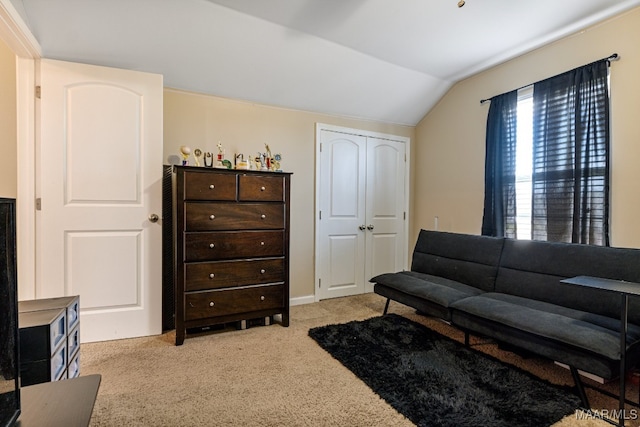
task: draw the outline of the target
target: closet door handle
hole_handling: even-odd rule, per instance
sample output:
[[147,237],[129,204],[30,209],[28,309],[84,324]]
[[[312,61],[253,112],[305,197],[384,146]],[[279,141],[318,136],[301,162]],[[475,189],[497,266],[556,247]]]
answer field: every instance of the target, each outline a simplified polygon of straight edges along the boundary
[[359,230],[364,231],[366,227],[364,224],[359,226]]
[[370,226],[369,224],[366,228],[370,231],[374,229],[374,226],[370,224]]

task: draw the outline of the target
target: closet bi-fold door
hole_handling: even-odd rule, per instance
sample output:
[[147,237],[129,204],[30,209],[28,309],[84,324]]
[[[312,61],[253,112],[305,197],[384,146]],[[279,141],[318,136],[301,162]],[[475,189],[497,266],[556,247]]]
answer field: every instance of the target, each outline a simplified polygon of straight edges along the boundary
[[405,263],[406,222],[405,207],[405,144],[400,141],[363,135],[325,130],[320,130],[319,135],[320,140],[318,184],[317,258],[317,299],[322,299],[360,294],[372,291],[372,285],[367,281],[377,274],[402,270]]
[[369,137],[367,141],[366,184],[366,202],[365,265],[364,270],[365,292],[373,291],[373,284],[369,283],[369,279],[383,273],[401,271],[405,266],[405,248],[406,244],[405,227],[406,216],[405,209],[405,144],[399,141]]

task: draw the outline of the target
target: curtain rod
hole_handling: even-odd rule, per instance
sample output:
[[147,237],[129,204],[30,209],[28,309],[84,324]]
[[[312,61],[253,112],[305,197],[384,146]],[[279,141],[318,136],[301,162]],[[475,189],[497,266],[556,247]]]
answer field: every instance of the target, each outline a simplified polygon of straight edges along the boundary
[[[600,59],[602,60],[606,60],[611,61],[620,59],[620,57],[617,53],[613,53],[613,54],[605,58]],[[480,104],[484,104],[486,102],[491,101],[491,98],[486,98],[488,99],[482,99],[480,100]],[[519,90],[529,86],[531,86],[531,84],[528,84],[517,89],[515,90]],[[594,61],[597,62],[599,61]]]

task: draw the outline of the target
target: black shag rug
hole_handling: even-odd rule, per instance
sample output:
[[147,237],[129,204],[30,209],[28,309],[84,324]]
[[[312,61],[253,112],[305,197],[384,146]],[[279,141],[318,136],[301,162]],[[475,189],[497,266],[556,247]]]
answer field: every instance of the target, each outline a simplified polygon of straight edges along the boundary
[[394,408],[418,426],[481,426],[504,427],[527,426],[534,427],[549,426],[575,411],[580,405],[580,400],[569,387],[559,387],[462,344],[401,316],[389,314],[381,317],[335,325],[329,325],[310,329],[309,334],[318,344],[349,369]]

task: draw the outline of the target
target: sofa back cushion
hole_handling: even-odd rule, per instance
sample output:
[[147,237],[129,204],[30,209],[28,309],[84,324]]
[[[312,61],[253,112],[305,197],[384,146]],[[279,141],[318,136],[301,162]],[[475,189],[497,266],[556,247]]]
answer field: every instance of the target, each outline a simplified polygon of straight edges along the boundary
[[[640,283],[640,250],[576,244],[505,239],[499,270],[496,281],[496,292],[500,292],[529,298],[619,319],[621,298],[615,293],[572,285],[559,283],[562,279],[584,275]],[[640,297],[629,297],[629,322],[640,325]]]
[[500,238],[453,233],[421,230],[413,254],[411,270],[422,273],[441,277],[459,282],[486,291],[493,291],[504,238]]

